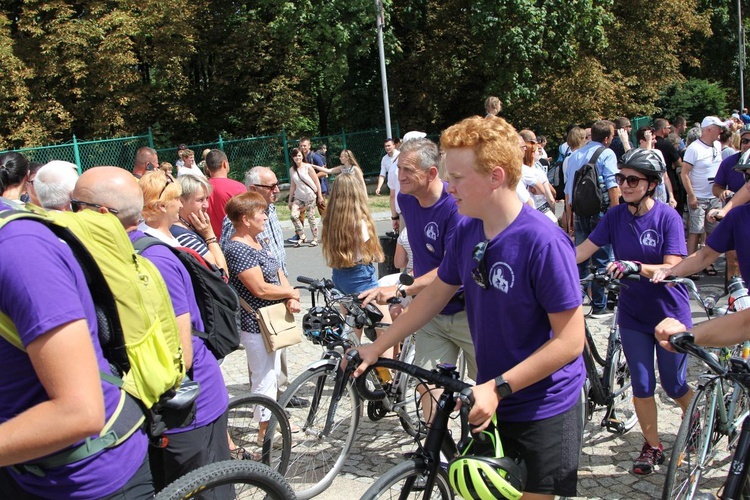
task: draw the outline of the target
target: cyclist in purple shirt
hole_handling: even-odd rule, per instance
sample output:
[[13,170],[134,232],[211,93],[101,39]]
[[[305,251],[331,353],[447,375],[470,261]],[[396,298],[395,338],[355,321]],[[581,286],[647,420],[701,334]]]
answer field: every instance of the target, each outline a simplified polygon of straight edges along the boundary
[[[192,356],[186,358],[186,366],[192,379],[200,384],[201,391],[196,401],[196,412],[194,421],[187,426],[167,431],[168,441],[166,448],[149,447],[151,466],[157,491],[184,474],[209,463],[231,459],[227,437],[227,411],[228,398],[223,378],[217,361],[200,338],[190,334],[191,328],[203,332],[203,325],[191,280],[187,271],[170,249],[162,245],[155,245],[144,250],[143,255],[155,265],[164,279],[171,299],[181,334],[188,333]],[[73,194],[75,199],[103,206],[99,211],[106,211],[108,206],[118,209],[117,216],[127,231],[131,242],[148,236],[137,229],[139,215],[143,205],[142,191],[134,178],[125,170],[115,167],[98,167],[87,170],[79,179]]]
[[446,153],[444,164],[449,180],[448,189],[464,219],[459,222],[436,277],[414,300],[409,307],[374,344],[358,349],[364,362],[356,376],[388,345],[393,345],[424,324],[444,307],[463,284],[472,339],[476,347],[478,371],[477,384],[473,389],[475,402],[468,419],[480,429],[485,429],[496,412],[504,449],[518,452],[527,464],[528,478],[524,493],[531,498],[551,498],[555,495],[575,496],[582,429],[580,394],[586,376],[581,355],[584,343],[584,326],[578,273],[573,245],[567,235],[558,228],[552,227],[544,215],[521,203],[514,191],[521,175],[522,154],[515,129],[501,118],[476,116],[460,122],[443,132],[440,143]]
[[687,252],[681,217],[667,205],[652,198],[665,170],[664,160],[652,150],[637,148],[626,153],[619,164],[620,172],[615,177],[626,203],[609,210],[586,240],[577,247],[577,261],[584,261],[601,246],[612,244],[616,260],[606,268],[615,278],[640,273],[640,280],[628,281],[620,296],[618,320],[623,349],[631,372],[635,409],[645,440],[640,455],[633,464],[634,474],[650,474],[655,466],[663,462],[663,446],[659,439],[657,423],[657,409],[654,397],[656,382],[654,367],[654,353],[658,362],[661,385],[665,391],[684,411],[692,398],[692,391],[686,381],[687,365],[685,355],[671,353],[658,346],[653,334],[656,324],[668,316],[676,317],[686,325],[691,325],[691,315],[687,290],[682,286],[669,287],[648,281],[660,267],[676,265]]
[[[98,342],[96,312],[81,269],[69,248],[38,222],[21,220],[8,223],[0,232],[0,312],[12,319],[24,346],[23,352],[0,337],[0,357],[3,361],[0,380],[0,498],[102,498],[121,493],[123,498],[144,499],[153,497],[153,486],[146,456],[148,443],[144,432],[140,429],[122,444],[68,465],[43,469],[42,475],[31,472],[21,464],[33,464],[42,458],[82,443],[84,439],[98,435],[118,405],[120,389],[101,379],[98,373],[110,371]],[[0,211],[12,208],[0,201]]]

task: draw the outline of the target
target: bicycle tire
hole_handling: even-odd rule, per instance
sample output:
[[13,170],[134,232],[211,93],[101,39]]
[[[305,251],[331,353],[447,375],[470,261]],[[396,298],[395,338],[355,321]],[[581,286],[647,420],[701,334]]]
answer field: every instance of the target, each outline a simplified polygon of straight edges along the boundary
[[[329,487],[336,476],[343,466],[353,444],[361,413],[361,406],[358,394],[351,381],[347,381],[345,390],[335,412],[331,432],[326,435],[322,435],[334,390],[337,363],[331,362],[309,368],[295,379],[284,393],[279,403],[290,414],[290,424],[301,427],[300,433],[295,435],[290,462],[285,475],[292,485],[300,499],[308,499],[319,494]],[[295,396],[311,401],[309,407],[295,408],[286,405]]]
[[[283,500],[296,499],[295,494],[288,482],[277,472],[258,462],[230,460],[206,465],[176,480],[155,496],[155,500],[185,500],[195,498],[215,498],[210,493],[214,492],[221,498],[238,498],[252,500],[256,499]],[[220,491],[212,491],[220,488]]]
[[[290,461],[292,442],[292,435],[290,423],[282,407],[274,399],[258,394],[235,396],[229,401],[227,413],[227,428],[230,438],[236,447],[242,447],[252,459],[263,463],[283,475],[286,471]],[[254,410],[259,405],[270,410],[272,416],[267,428],[265,437],[262,443],[258,443],[259,427],[259,422],[255,420]]]
[[613,352],[608,383],[611,401],[608,413],[620,423],[617,426],[617,432],[621,435],[632,429],[638,420],[634,405],[632,389],[631,373],[621,344],[618,342],[616,347]]
[[699,491],[702,472],[711,460],[713,448],[716,442],[715,402],[714,393],[716,380],[698,388],[688,407],[677,434],[671,455],[662,493],[662,499],[690,499]]
[[[419,483],[425,476],[427,472],[424,459],[415,458],[399,464],[384,473],[362,496],[360,500],[369,500],[399,498],[403,500],[421,498],[425,497],[424,488],[415,488],[410,492],[403,491],[407,480],[413,479],[415,483]],[[449,500],[454,498],[454,493],[450,485],[447,472],[438,466],[436,480],[433,490],[430,494],[430,498],[438,500]]]

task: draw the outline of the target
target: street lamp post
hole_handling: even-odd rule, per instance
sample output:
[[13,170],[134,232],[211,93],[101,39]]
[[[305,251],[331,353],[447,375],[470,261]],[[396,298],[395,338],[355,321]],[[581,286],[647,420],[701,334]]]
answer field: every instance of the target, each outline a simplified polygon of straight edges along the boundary
[[741,100],[740,109],[741,111],[745,108],[744,89],[744,76],[745,55],[744,32],[742,23],[741,6],[741,0],[737,0],[738,20],[738,43],[739,45],[738,62],[740,86],[740,98]]
[[382,0],[375,0],[377,12],[376,22],[377,26],[378,43],[380,63],[382,88],[384,109],[386,129],[386,133],[388,138],[392,137],[388,91],[383,36],[384,16]]

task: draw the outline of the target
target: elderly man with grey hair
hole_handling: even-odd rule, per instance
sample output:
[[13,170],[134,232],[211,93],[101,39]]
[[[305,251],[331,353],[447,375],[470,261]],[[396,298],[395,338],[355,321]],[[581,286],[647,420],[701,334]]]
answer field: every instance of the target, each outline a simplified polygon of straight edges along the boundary
[[78,179],[78,169],[76,165],[72,163],[64,161],[54,160],[41,167],[37,172],[33,182],[34,190],[41,206],[48,210],[67,211],[71,209],[71,195]]

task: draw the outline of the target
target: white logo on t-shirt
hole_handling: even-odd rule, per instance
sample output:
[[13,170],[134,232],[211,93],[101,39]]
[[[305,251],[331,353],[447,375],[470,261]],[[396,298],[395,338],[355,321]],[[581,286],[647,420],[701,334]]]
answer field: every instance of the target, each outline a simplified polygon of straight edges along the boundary
[[656,247],[658,242],[658,235],[655,230],[650,229],[645,231],[641,234],[640,241],[642,246],[651,247]]
[[507,294],[514,284],[514,274],[509,265],[503,262],[497,262],[491,267],[489,274],[489,278],[491,286]]
[[437,240],[439,236],[439,230],[438,225],[434,222],[430,222],[425,226],[424,233],[427,238],[433,240]]

